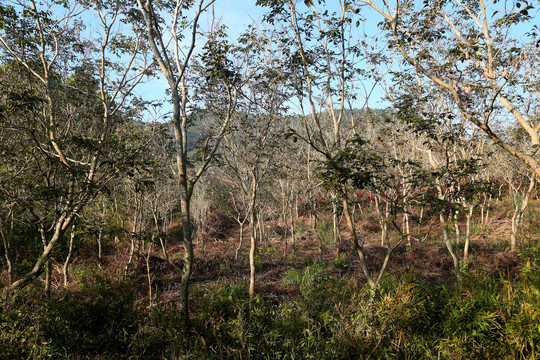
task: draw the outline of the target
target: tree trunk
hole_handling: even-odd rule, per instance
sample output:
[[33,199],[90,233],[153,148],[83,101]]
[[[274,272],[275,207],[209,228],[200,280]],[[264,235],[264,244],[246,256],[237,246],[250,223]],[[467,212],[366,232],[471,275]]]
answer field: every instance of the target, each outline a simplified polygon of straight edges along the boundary
[[403,239],[395,246],[388,245],[384,260],[376,278],[372,275],[367,266],[366,258],[363,249],[363,245],[359,244],[355,227],[352,219],[350,215],[350,212],[347,199],[343,199],[343,212],[348,226],[351,233],[351,237],[353,242],[353,246],[358,255],[361,265],[371,291],[369,303],[371,304],[374,299],[379,285],[386,271],[391,255],[396,247],[400,245]]
[[193,271],[194,253],[193,249],[192,228],[190,218],[190,198],[189,194],[184,194],[181,204],[181,212],[183,231],[184,259],[183,270],[180,284],[179,305],[179,310],[187,324],[189,320],[189,311],[188,307],[190,279]]
[[380,197],[377,195],[373,198],[375,198],[375,205],[376,209],[379,219],[379,223],[381,227],[381,247],[385,247],[387,244],[387,226],[386,219],[388,216],[389,209],[388,208],[388,202],[384,202],[386,203],[384,213],[383,212],[381,201]]
[[48,260],[49,255],[57,242],[63,233],[65,229],[71,222],[72,218],[76,214],[72,214],[69,218],[62,214],[58,220],[57,220],[55,225],[53,234],[43,251],[35,263],[31,271],[26,274],[21,278],[14,282],[9,286],[6,287],[2,290],[5,294],[10,293],[17,289],[21,288],[27,285],[34,280],[40,276],[43,271],[43,266]]
[[73,223],[70,236],[70,240],[69,244],[68,253],[66,257],[65,261],[63,265],[63,269],[64,287],[66,290],[68,287],[68,280],[69,276],[68,272],[69,268],[69,264],[72,254],[73,244],[75,236],[75,223]]
[[456,244],[459,245],[460,243],[461,237],[460,230],[458,222],[458,216],[459,212],[457,210],[454,214],[453,219],[454,217],[454,224],[456,240]]
[[6,260],[7,270],[8,280],[8,284],[11,285],[12,283],[12,265],[9,248],[10,250],[10,244],[9,240],[2,229],[0,229],[0,234],[2,237],[2,239],[4,247],[4,256]]
[[449,236],[448,231],[448,224],[445,222],[443,213],[442,215],[441,213],[439,216],[440,221],[443,226],[443,240],[453,260],[454,267],[456,275],[459,277],[460,273],[460,265],[459,258],[454,249]]
[[48,259],[45,264],[45,286],[44,291],[48,299],[51,297],[51,290],[52,270],[51,261],[52,260]]
[[[339,258],[341,251],[341,245],[339,233],[339,221],[337,202],[337,198],[333,193],[331,197],[332,201],[332,209],[333,231],[333,240],[336,252],[336,259]],[[353,223],[352,220],[351,223]]]
[[257,214],[257,219],[259,242],[262,243],[266,243],[267,239],[264,227],[264,218],[263,213],[260,209]]
[[128,260],[124,268],[124,277],[126,277],[128,273],[130,265],[132,264],[135,250],[135,242],[134,235],[133,233],[130,237],[130,250]]
[[464,257],[463,255],[464,260],[468,260],[469,256],[470,235],[470,228],[474,207],[473,205],[469,205],[469,210],[466,216],[466,231],[465,236],[464,253]]
[[152,282],[150,264],[150,258],[154,237],[152,237],[152,242],[148,243],[148,248],[145,255],[146,268],[147,272],[147,278],[149,289],[148,295],[149,299],[149,306],[153,305],[152,304],[153,299],[152,286]]
[[238,255],[240,250],[242,246],[243,240],[243,228],[244,222],[240,223],[239,237],[239,241],[238,245],[235,250],[235,261],[238,261]]
[[97,239],[98,251],[98,258],[100,262],[102,259],[102,239],[103,227],[101,226],[99,226],[99,230]]
[[291,203],[289,208],[289,212],[291,225],[291,237],[292,243],[291,241],[291,246],[293,250],[294,251],[296,247],[296,237],[295,220],[294,215],[293,204]]
[[407,239],[407,247],[409,248],[413,247],[412,246],[411,240],[412,238],[410,230],[410,222],[408,210],[409,209],[408,205],[405,205],[404,208],[403,222],[404,227],[404,231],[406,235]]
[[530,179],[530,183],[523,193],[521,193],[517,190],[510,190],[514,192],[514,198],[515,208],[512,220],[511,247],[511,252],[516,250],[519,227],[521,224],[522,217],[528,205],[528,201],[536,183],[536,175],[537,174],[533,173]]
[[256,225],[255,223],[256,219],[255,212],[251,210],[250,218],[251,216],[250,223],[250,255],[249,253],[250,270],[249,295],[251,299],[254,295],[255,289],[255,256],[257,241]]
[[348,201],[345,199],[343,199],[343,212],[349,229],[351,233],[351,238],[353,245],[354,250],[356,251],[358,256],[364,273],[367,279],[368,284],[373,291],[376,289],[377,285],[373,280],[371,276],[370,272],[368,268],[363,248],[363,243],[361,246],[359,243],[357,234],[354,226],[349,212]]
[[[51,262],[49,258],[47,258],[44,265],[45,269],[45,286],[44,291],[48,299],[49,297],[50,299],[51,289]],[[40,224],[40,232],[44,249],[45,249],[47,245],[46,236],[43,226],[43,224]]]
[[171,262],[168,255],[167,248],[167,239],[163,240],[163,237],[161,236],[158,237],[159,239],[162,250],[164,256],[166,261],[170,263]]
[[139,203],[140,202],[136,201],[136,209],[133,222],[132,224],[132,228],[130,238],[130,250],[128,260],[125,266],[124,271],[124,277],[126,277],[128,273],[130,265],[132,264],[135,250],[135,237],[138,225]]

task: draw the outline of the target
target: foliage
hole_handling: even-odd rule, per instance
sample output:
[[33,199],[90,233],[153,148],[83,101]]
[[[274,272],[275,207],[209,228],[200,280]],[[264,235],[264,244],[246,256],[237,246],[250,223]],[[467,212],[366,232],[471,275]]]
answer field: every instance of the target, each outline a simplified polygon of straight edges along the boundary
[[302,291],[308,291],[314,288],[318,284],[323,283],[326,276],[326,270],[323,264],[319,263],[315,263],[308,266],[302,270],[297,270],[293,268],[287,271],[284,276],[281,283],[285,286],[291,286],[298,287]]

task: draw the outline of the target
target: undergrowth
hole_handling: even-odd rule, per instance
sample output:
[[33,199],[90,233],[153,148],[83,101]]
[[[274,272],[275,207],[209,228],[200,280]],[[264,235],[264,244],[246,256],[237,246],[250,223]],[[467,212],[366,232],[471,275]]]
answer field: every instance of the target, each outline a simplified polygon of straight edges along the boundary
[[115,280],[102,273],[86,274],[78,291],[66,291],[51,299],[44,298],[38,286],[30,287],[1,302],[0,331],[0,359],[314,359],[538,359],[540,355],[540,277],[538,270],[539,249],[530,247],[523,251],[519,277],[507,278],[479,270],[464,271],[460,283],[444,283],[423,279],[413,274],[401,275],[394,274],[384,278],[375,301],[369,302],[369,294],[352,273],[339,277],[331,276],[332,264],[313,263],[300,270],[292,269],[283,274],[281,285],[290,291],[276,299],[262,294],[249,299],[246,282],[234,283],[224,281],[210,288],[194,288],[191,297],[191,320],[188,327],[183,323],[173,303],[164,301],[152,306],[137,298],[137,283],[135,279]]

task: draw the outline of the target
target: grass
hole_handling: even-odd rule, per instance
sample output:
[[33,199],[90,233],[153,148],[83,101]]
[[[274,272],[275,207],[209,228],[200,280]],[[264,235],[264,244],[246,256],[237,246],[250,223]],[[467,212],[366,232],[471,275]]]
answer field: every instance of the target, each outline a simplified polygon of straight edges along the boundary
[[426,280],[414,273],[405,275],[394,274],[384,279],[374,303],[369,303],[369,294],[350,273],[340,278],[332,275],[332,267],[317,262],[302,269],[288,269],[283,276],[280,284],[293,290],[293,296],[281,296],[277,301],[260,294],[250,301],[245,281],[235,283],[222,281],[209,288],[195,288],[192,294],[192,319],[190,329],[184,326],[174,306],[164,301],[151,308],[137,297],[137,280],[116,281],[101,273],[80,272],[79,277],[84,286],[83,292],[65,292],[51,300],[42,297],[39,286],[30,287],[8,300],[3,300],[0,321],[0,359],[58,358],[75,359],[190,359],[368,359],[537,359],[540,353],[540,275],[537,269],[540,252],[537,248],[524,255],[518,279],[507,279],[474,269],[464,273],[462,283],[445,284]]

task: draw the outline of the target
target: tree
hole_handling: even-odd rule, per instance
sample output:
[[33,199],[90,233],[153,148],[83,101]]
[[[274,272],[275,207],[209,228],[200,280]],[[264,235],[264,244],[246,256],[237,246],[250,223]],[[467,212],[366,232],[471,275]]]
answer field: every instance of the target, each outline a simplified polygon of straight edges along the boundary
[[[359,92],[366,74],[360,66],[362,53],[358,42],[353,41],[353,13],[349,2],[340,2],[336,11],[327,10],[325,1],[266,1],[259,0],[258,4],[271,7],[266,19],[271,25],[281,25],[280,35],[284,57],[283,68],[287,77],[291,102],[297,109],[296,123],[290,122],[291,136],[306,142],[319,154],[322,165],[321,175],[325,180],[326,184],[339,194],[354,250],[359,258],[369,286],[374,294],[384,273],[385,264],[378,275],[372,274],[367,265],[364,245],[355,227],[350,206],[352,183],[357,188],[362,187],[370,178],[375,169],[368,163],[377,157],[363,149],[366,142],[359,135],[368,112],[367,103],[371,91],[366,89],[364,97],[360,98]],[[353,111],[354,106],[361,109]]]
[[270,182],[267,176],[275,171],[275,157],[283,127],[279,120],[279,115],[284,112],[283,104],[285,100],[281,83],[282,78],[274,70],[272,66],[272,59],[265,58],[270,41],[269,37],[262,37],[258,35],[255,29],[251,29],[238,40],[240,44],[234,51],[243,73],[243,78],[249,79],[242,90],[242,97],[237,106],[237,111],[232,120],[232,131],[225,136],[221,156],[222,170],[233,185],[237,196],[241,197],[241,203],[247,205],[243,212],[249,220],[250,240],[250,251],[249,255],[250,269],[249,296],[253,297],[255,290],[255,253],[261,234],[257,229],[257,215],[260,211],[261,203],[261,186]]
[[[180,282],[179,309],[187,322],[188,318],[188,300],[190,279],[192,274],[194,257],[193,252],[192,226],[190,218],[191,200],[195,185],[203,174],[216,154],[219,144],[229,126],[235,107],[237,92],[234,76],[234,70],[230,68],[227,56],[227,46],[214,33],[210,33],[206,48],[200,59],[205,63],[204,74],[197,78],[190,77],[195,47],[199,39],[199,24],[202,14],[215,2],[202,0],[196,2],[180,0],[164,3],[151,0],[136,0],[144,22],[146,37],[160,71],[167,81],[170,101],[173,108],[171,118],[174,134],[174,147],[176,162],[176,172],[180,189],[180,204],[183,230],[184,260],[182,276]],[[199,142],[203,145],[197,153],[200,155],[198,168],[192,171],[190,127],[196,118],[189,105],[197,105],[192,101],[196,93],[191,87],[194,83],[198,83],[207,90],[212,90],[215,96],[212,100],[219,102],[220,113],[206,112],[218,123],[215,132],[206,134],[205,139]]]
[[[538,175],[540,168],[536,156],[540,145],[538,113],[538,102],[539,90],[537,84],[538,53],[537,26],[532,23],[538,10],[529,2],[515,1],[510,4],[497,2],[464,2],[456,0],[423,1],[423,5],[413,1],[385,2],[380,6],[371,0],[358,0],[359,4],[368,6],[383,17],[382,27],[388,35],[388,45],[408,63],[418,75],[426,78],[450,96],[456,109],[464,118],[477,126],[496,144],[525,164]],[[529,146],[521,150],[505,139],[504,133],[495,126],[496,120],[513,121],[527,134]]]
[[[118,125],[137,114],[130,99],[134,88],[145,76],[147,68],[141,43],[135,32],[133,37],[118,35],[118,22],[130,16],[119,2],[87,4],[97,15],[102,28],[98,33],[98,46],[82,37],[83,27],[80,18],[85,9],[81,5],[64,3],[59,6],[47,6],[31,1],[14,1],[1,7],[0,45],[2,60],[2,87],[7,95],[1,99],[7,111],[4,115],[2,144],[7,144],[10,137],[13,147],[6,160],[2,175],[2,200],[15,205],[19,210],[20,221],[28,222],[37,232],[42,248],[29,272],[5,288],[4,292],[10,292],[29,283],[40,275],[45,267],[50,272],[49,256],[64,233],[79,214],[111,180],[125,171],[137,158],[137,150],[117,132]],[[127,58],[126,62],[111,66],[111,58]]]

